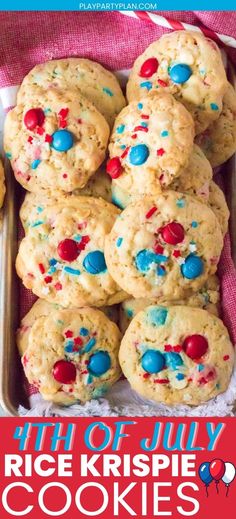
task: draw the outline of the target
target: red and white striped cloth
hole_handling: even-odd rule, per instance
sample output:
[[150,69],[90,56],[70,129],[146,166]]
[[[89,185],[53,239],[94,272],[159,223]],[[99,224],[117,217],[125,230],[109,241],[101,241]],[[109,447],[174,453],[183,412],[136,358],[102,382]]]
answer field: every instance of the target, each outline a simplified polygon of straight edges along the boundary
[[[141,14],[135,18],[116,12],[5,12],[1,11],[0,16],[0,97],[6,110],[14,104],[17,87],[25,75],[35,64],[52,59],[70,56],[80,56],[96,60],[111,70],[123,70],[131,67],[136,57],[153,41],[171,29],[148,22],[146,14]],[[210,29],[218,33],[236,38],[236,12],[188,11],[165,11],[158,14],[171,19],[173,29],[182,29],[181,22],[194,25],[204,25],[206,29]],[[233,342],[236,343],[236,272],[231,257],[229,234],[225,239],[225,244],[220,263],[219,272],[221,278],[223,313],[224,321],[230,332]],[[22,287],[19,300],[21,305],[20,312],[22,316],[27,312],[35,299],[30,292]],[[236,64],[236,50],[228,46],[228,51],[232,61]]]

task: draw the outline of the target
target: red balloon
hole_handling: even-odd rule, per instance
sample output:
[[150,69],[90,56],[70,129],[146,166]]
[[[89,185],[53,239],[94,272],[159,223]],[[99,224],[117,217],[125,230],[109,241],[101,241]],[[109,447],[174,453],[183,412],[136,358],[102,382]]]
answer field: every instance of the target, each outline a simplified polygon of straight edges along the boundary
[[214,459],[210,464],[209,470],[212,477],[217,481],[221,480],[225,472],[225,464],[223,460],[219,459]]

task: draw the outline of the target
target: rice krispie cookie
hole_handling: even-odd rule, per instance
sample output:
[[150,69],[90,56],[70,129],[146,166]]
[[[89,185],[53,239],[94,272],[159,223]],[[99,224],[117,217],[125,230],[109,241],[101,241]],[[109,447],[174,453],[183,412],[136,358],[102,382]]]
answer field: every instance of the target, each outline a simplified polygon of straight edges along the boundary
[[[189,162],[187,167],[183,168],[179,177],[172,181],[172,182],[168,188],[176,191],[185,193],[196,196],[201,202],[207,202],[209,197],[209,184],[212,178],[213,173],[212,168],[209,162],[206,158],[204,154],[198,146],[194,145],[190,157]],[[119,208],[123,209],[132,201],[138,200],[139,196],[124,190],[117,184],[116,180],[112,180],[112,200]],[[162,183],[162,191],[165,187]]]
[[234,87],[229,83],[223,99],[223,107],[219,119],[212,124],[201,134],[197,136],[196,141],[203,151],[214,168],[215,167],[221,165],[231,157],[236,152],[236,93]]
[[212,398],[225,391],[229,385],[234,363],[234,350],[230,340],[228,332],[222,321],[205,310],[183,306],[164,307],[156,306],[150,306],[138,313],[131,323],[122,340],[119,356],[122,371],[130,383],[132,388],[145,397],[168,405],[181,404],[198,405]]
[[21,356],[25,353],[29,343],[29,335],[33,325],[38,318],[43,317],[47,317],[51,313],[56,311],[62,309],[59,305],[50,303],[42,299],[38,299],[24,317],[21,321],[20,326],[17,330],[16,335],[16,339],[18,350]]
[[198,32],[177,31],[163,36],[157,41],[153,42],[135,62],[127,86],[127,95],[128,101],[139,100],[149,92],[164,90],[174,95],[190,112],[195,122],[195,129],[197,134],[205,130],[211,122],[218,118],[222,108],[222,100],[227,88],[227,79],[219,49],[215,43]]
[[66,91],[68,89],[74,88],[91,102],[92,102],[97,109],[105,118],[110,126],[112,127],[116,116],[126,104],[120,85],[114,74],[104,68],[100,64],[87,59],[79,58],[70,58],[66,59],[54,60],[37,65],[27,74],[22,83],[17,96],[17,104],[24,103],[34,90],[35,87],[39,86],[47,90],[53,87]]
[[223,245],[223,238],[217,218],[210,208],[193,197],[171,191],[167,191],[157,196],[147,196],[134,203],[129,204],[116,221],[110,233],[106,238],[105,251],[105,256],[109,272],[122,288],[136,298],[163,299],[174,300],[185,298],[186,291],[191,290],[195,292],[203,286],[209,276],[215,273]]
[[213,181],[211,181],[209,187],[209,205],[216,216],[219,222],[223,236],[225,235],[228,229],[228,222],[230,214],[229,211],[225,197],[224,193],[223,192],[217,184]]
[[[199,291],[185,299],[174,302],[175,305],[181,305],[202,308],[219,317],[220,306],[219,302],[220,300],[219,285],[219,281],[216,275],[214,275],[209,277],[204,286]],[[129,298],[120,304],[119,321],[119,327],[123,335],[124,334],[130,323],[137,313],[149,306],[155,304],[159,305],[158,301],[153,301],[144,298],[140,299]],[[161,306],[169,306],[169,301],[162,301]]]
[[75,190],[71,193],[61,193],[57,196],[52,192],[48,191],[44,193],[26,193],[23,203],[20,210],[20,218],[25,231],[38,219],[40,215],[42,216],[45,208],[56,204],[64,200],[69,201],[72,195],[73,199],[78,196],[91,196],[97,198],[102,198],[110,203],[112,198],[111,191],[111,182],[103,167],[102,167],[91,177],[85,187],[79,190]]
[[112,133],[109,147],[110,159],[107,163],[107,172],[118,186],[127,191],[136,194],[154,194],[160,191],[162,185],[169,185],[175,177],[179,176],[183,167],[187,166],[193,146],[194,127],[192,118],[183,105],[177,102],[170,94],[153,92],[139,103],[135,101],[123,109],[117,118]]
[[5,177],[3,164],[0,157],[0,208],[2,207],[4,200],[6,190],[5,185]]
[[[38,299],[31,308],[21,321],[20,327],[18,329],[16,334],[16,338],[18,350],[21,356],[25,353],[29,343],[29,335],[33,325],[39,317],[46,317],[57,310],[61,310],[63,309],[60,305],[50,303],[42,299]],[[117,304],[113,306],[103,307],[99,308],[109,319],[117,324],[119,320],[118,308]],[[79,309],[75,309],[75,313],[76,311]]]
[[44,399],[64,405],[74,404],[76,401],[85,402],[93,398],[100,398],[120,377],[120,369],[118,359],[118,352],[120,341],[120,333],[116,325],[112,322],[99,310],[90,308],[82,308],[70,310],[66,309],[54,310],[48,315],[36,319],[30,330],[28,337],[28,345],[22,358],[22,362],[26,376],[29,382],[37,387]]
[[85,186],[81,189],[76,189],[73,193],[73,195],[84,196],[92,196],[98,198],[102,198],[110,203],[112,201],[111,182],[110,176],[106,174],[106,170],[105,165],[102,165],[89,180]]
[[90,197],[71,197],[67,200],[58,201],[57,204],[48,206],[32,221],[25,237],[21,242],[16,262],[17,273],[22,280],[25,287],[31,289],[38,296],[50,302],[59,304],[64,307],[75,307],[89,305],[101,306],[114,304],[123,300],[124,294],[108,272],[104,255],[104,248],[105,236],[109,233],[116,218],[119,213],[118,209],[104,200]]
[[64,191],[69,192],[77,188],[82,188],[104,160],[109,134],[109,127],[105,119],[89,101],[74,91],[60,91],[52,88],[46,91],[37,87],[25,100],[24,104],[19,104],[7,114],[4,132],[4,145],[6,153],[11,162],[16,179],[28,191],[38,192],[42,190]]

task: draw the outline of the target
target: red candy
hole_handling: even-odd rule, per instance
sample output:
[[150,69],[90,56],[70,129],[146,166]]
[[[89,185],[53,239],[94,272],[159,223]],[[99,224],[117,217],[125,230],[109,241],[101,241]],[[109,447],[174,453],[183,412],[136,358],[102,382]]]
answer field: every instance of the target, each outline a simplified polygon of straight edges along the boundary
[[45,272],[45,268],[43,264],[41,262],[38,266],[41,273],[44,274]]
[[38,126],[42,126],[43,122],[44,122],[45,116],[43,111],[41,108],[37,108],[35,109],[31,109],[27,111],[24,117],[24,123],[28,130],[33,130]]
[[78,248],[80,251],[84,250],[86,246],[89,242],[90,241],[90,237],[87,235],[83,236],[82,236],[81,240],[78,244]]
[[59,111],[58,115],[63,119],[65,119],[67,116],[69,112],[69,109],[67,108],[63,108]]
[[165,150],[162,148],[161,148],[157,150],[157,156],[163,156],[165,154]]
[[111,176],[111,178],[115,179],[119,177],[122,174],[123,170],[119,157],[115,157],[107,161],[106,169],[107,173]]
[[45,136],[45,142],[51,143],[53,139],[53,137],[51,135],[47,134]]
[[167,87],[167,83],[164,81],[160,79],[158,79],[158,84],[163,87]]
[[169,244],[174,245],[175,245],[182,242],[184,238],[185,232],[184,234],[184,229],[182,225],[176,222],[171,222],[161,229],[161,235],[164,241]]
[[44,280],[46,284],[50,284],[52,281],[52,277],[50,276],[46,276],[44,279]]
[[53,376],[56,381],[63,384],[70,384],[74,382],[76,378],[76,368],[74,364],[65,360],[59,360],[54,364],[53,371]]
[[193,360],[195,360],[199,359],[207,352],[208,348],[208,342],[206,338],[199,334],[193,334],[195,335],[188,336],[184,341],[182,347],[188,357],[189,357]]
[[56,290],[58,291],[62,290],[62,284],[59,282],[58,282],[54,285]]
[[146,214],[146,218],[148,219],[157,211],[157,207],[155,206],[153,206]]
[[80,337],[76,337],[74,340],[74,344],[77,346],[81,346],[83,343],[82,339]]
[[148,58],[142,65],[139,74],[140,77],[148,78],[152,76],[157,70],[159,65],[158,60],[155,58]]
[[156,243],[155,242],[153,249],[156,254],[163,254],[164,250],[164,249],[160,244]]
[[67,330],[64,335],[65,335],[66,338],[72,338],[73,336],[73,332],[71,330]]
[[148,132],[148,128],[143,126],[136,126],[134,129],[135,132],[140,131],[142,131],[146,133]]
[[59,243],[58,248],[57,246],[57,251],[61,259],[65,261],[71,262],[75,260],[76,260],[80,253],[79,249],[78,244],[77,242],[71,239],[65,239]]
[[173,256],[176,258],[180,257],[181,253],[179,250],[174,250],[173,252]]

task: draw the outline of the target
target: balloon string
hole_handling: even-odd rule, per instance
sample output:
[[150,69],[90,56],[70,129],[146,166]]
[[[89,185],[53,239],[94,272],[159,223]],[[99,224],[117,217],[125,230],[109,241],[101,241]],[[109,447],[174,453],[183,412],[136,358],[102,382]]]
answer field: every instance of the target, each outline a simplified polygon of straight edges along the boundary
[[217,494],[219,494],[218,483],[216,480],[216,486]]
[[227,489],[226,494],[226,498],[228,496],[229,490],[229,485],[226,485]]
[[206,496],[209,497],[208,490],[208,485],[205,485],[206,491]]

